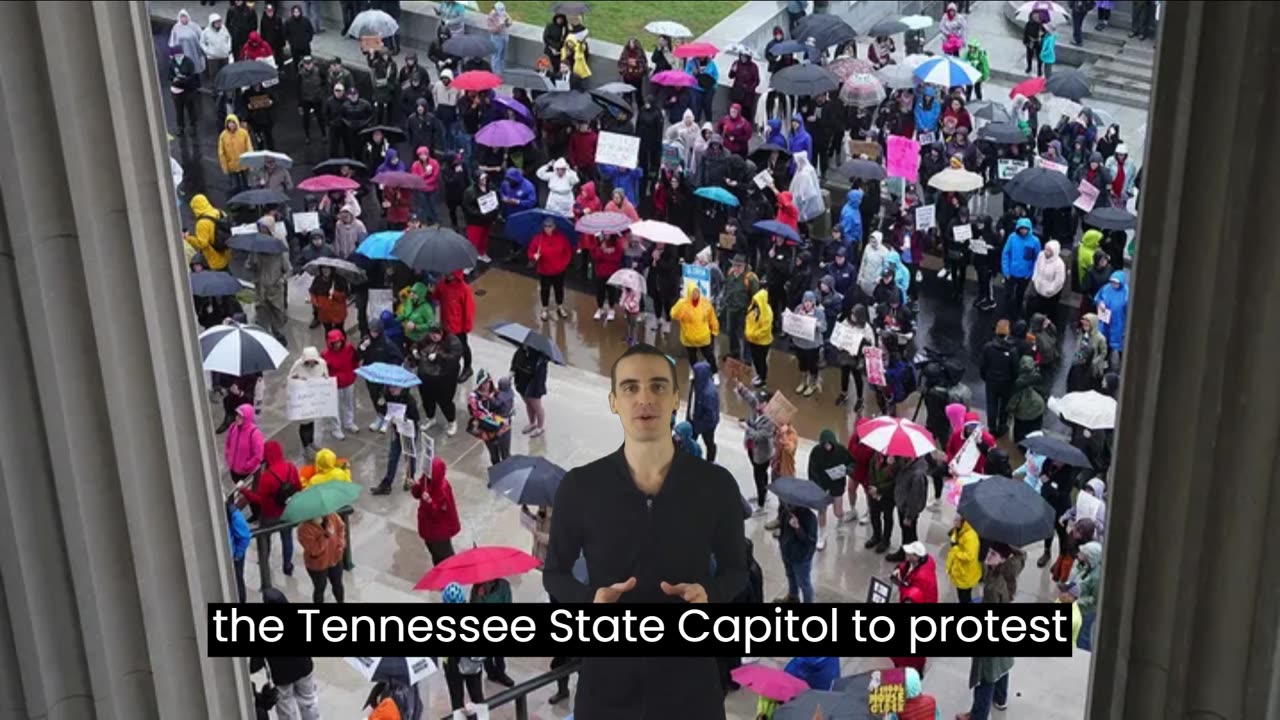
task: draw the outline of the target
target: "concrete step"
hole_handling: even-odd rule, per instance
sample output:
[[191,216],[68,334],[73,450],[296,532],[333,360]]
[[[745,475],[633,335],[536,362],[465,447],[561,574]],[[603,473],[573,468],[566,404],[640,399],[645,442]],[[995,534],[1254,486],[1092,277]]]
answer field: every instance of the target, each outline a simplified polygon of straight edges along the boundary
[[1137,39],[1127,40],[1121,52],[1122,55],[1136,60],[1140,59],[1150,64],[1154,63],[1156,49],[1154,46],[1138,40]]
[[1120,60],[1120,56],[1100,60],[1091,67],[1090,72],[1094,77],[1115,77],[1150,83],[1153,75],[1153,69],[1149,66],[1140,65]]
[[1150,92],[1138,92],[1106,86],[1094,86],[1092,98],[1117,104],[1145,111],[1149,111],[1150,101]]
[[1092,82],[1094,91],[1101,87],[1107,87],[1141,94],[1150,96],[1152,86],[1150,78],[1142,79],[1134,79],[1129,77],[1110,74],[1104,70],[1100,71],[1096,65],[1089,69],[1088,74]]

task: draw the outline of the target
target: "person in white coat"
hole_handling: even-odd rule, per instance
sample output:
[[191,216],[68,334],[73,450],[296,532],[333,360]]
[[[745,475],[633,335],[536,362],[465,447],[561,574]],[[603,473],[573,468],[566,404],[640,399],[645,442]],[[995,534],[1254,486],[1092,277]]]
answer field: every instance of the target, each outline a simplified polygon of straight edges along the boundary
[[536,173],[538,178],[547,183],[549,191],[545,209],[549,212],[569,217],[573,217],[574,201],[573,188],[580,183],[578,176],[570,167],[568,163],[564,158],[560,158],[539,168]]
[[231,53],[232,41],[229,33],[224,24],[222,17],[216,13],[210,13],[208,22],[201,32],[200,37],[200,46],[206,61],[206,66],[210,88],[219,70],[226,64]]
[[799,214],[800,221],[807,223],[818,217],[827,211],[823,203],[820,179],[816,170],[810,162],[806,151],[798,151],[794,157],[796,168],[789,189]]
[[178,16],[178,20],[171,29],[169,44],[169,48],[180,47],[183,51],[184,56],[191,58],[197,75],[203,74],[206,69],[206,61],[201,47],[202,31],[199,25],[193,20],[185,9],[180,9]]
[[1131,160],[1126,144],[1120,143],[1116,148],[1114,154],[1106,160],[1105,167],[1111,182],[1111,204],[1116,207],[1124,208],[1133,194],[1134,185],[1137,174],[1136,164]]
[[1033,269],[1032,286],[1033,293],[1027,293],[1027,317],[1039,313],[1052,318],[1066,281],[1066,267],[1060,255],[1060,244],[1054,240],[1049,240],[1037,258]]
[[883,234],[879,231],[873,231],[864,250],[856,281],[858,286],[867,297],[872,297],[875,287],[880,280],[883,271],[885,260],[889,254],[889,250],[883,245]]
[[669,142],[675,142],[681,145],[682,160],[686,168],[690,166],[695,145],[700,136],[700,129],[691,110],[686,109],[680,123],[670,126],[664,134],[664,141]]

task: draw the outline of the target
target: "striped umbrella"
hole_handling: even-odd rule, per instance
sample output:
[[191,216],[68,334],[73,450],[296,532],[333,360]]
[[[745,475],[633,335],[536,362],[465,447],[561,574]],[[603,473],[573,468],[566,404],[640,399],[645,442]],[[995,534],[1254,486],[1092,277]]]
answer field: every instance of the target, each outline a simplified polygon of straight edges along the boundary
[[981,79],[981,73],[968,63],[957,60],[949,56],[937,56],[923,62],[914,71],[915,77],[923,83],[945,87],[970,86]]
[[226,324],[211,328],[201,333],[199,338],[204,370],[238,377],[278,369],[286,358],[289,351],[266,330],[256,326],[236,324]]
[[883,455],[910,458],[914,459],[928,454],[936,450],[933,438],[929,431],[919,424],[901,418],[879,417],[862,424],[857,430],[860,439],[860,443]]

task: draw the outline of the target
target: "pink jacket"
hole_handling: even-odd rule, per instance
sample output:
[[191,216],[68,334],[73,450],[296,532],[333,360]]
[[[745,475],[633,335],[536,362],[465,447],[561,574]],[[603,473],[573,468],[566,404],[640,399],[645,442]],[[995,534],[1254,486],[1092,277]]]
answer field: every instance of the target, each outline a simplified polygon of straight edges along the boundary
[[[410,169],[411,173],[423,179],[428,192],[434,192],[439,188],[440,174],[439,162],[431,156],[428,148],[424,146],[417,148],[416,155],[418,159],[414,161]],[[424,153],[428,158],[426,164],[420,159]]]
[[224,446],[224,455],[230,471],[238,475],[250,475],[257,471],[264,459],[264,437],[255,422],[256,413],[252,404],[247,403],[238,407],[236,412],[242,418],[242,422],[232,424],[227,433]]

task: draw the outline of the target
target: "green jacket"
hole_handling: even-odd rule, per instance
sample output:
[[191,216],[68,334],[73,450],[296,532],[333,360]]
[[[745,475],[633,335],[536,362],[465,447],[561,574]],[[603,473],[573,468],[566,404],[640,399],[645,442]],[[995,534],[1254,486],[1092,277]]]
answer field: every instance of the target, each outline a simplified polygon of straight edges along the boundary
[[980,82],[987,82],[990,78],[990,69],[988,55],[987,51],[983,48],[978,40],[974,39],[968,42],[966,49],[964,60],[980,72]]
[[512,601],[512,590],[509,582],[504,579],[499,579],[486,584],[492,586],[488,593],[478,597],[476,592],[483,585],[477,585],[473,586],[470,601],[473,604],[510,604]]
[[722,310],[726,312],[745,313],[750,306],[751,299],[760,288],[760,284],[756,275],[748,270],[736,278],[726,275],[721,297]]
[[1020,359],[1019,373],[1015,383],[1015,390],[1009,401],[1009,411],[1016,420],[1029,421],[1043,416],[1046,408],[1045,399],[1041,395],[1039,389],[1042,384],[1041,376],[1033,358],[1029,356],[1025,356]]
[[403,304],[397,317],[403,324],[412,322],[415,326],[411,331],[407,326],[403,329],[405,336],[414,342],[420,341],[426,334],[429,328],[436,324],[436,316],[434,308],[430,301],[426,285],[421,281],[412,286],[409,298]]

